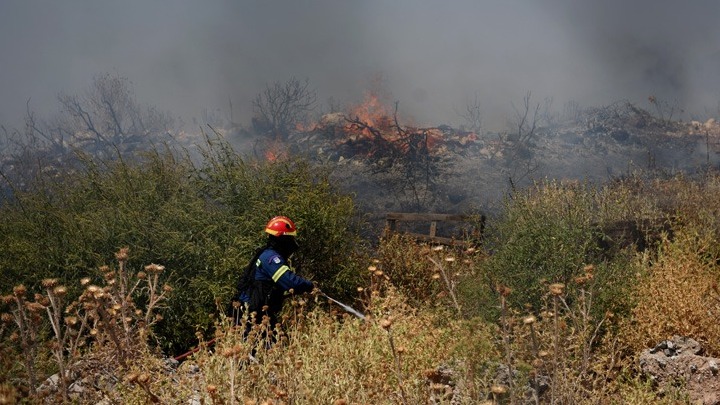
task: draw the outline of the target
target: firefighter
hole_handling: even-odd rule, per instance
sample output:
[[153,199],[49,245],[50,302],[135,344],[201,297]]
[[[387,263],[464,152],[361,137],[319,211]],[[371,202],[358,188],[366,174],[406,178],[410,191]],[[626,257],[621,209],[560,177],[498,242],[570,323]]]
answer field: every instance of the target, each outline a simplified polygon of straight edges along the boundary
[[254,323],[259,325],[266,316],[270,327],[274,327],[278,321],[278,315],[281,310],[286,295],[290,292],[298,294],[312,291],[314,287],[313,283],[297,275],[291,268],[288,260],[299,246],[296,240],[297,229],[293,221],[284,216],[276,216],[267,223],[265,231],[268,235],[267,244],[262,248],[258,249],[243,273],[231,306],[231,312],[235,325],[239,325],[242,321],[247,321],[245,333],[248,334]]

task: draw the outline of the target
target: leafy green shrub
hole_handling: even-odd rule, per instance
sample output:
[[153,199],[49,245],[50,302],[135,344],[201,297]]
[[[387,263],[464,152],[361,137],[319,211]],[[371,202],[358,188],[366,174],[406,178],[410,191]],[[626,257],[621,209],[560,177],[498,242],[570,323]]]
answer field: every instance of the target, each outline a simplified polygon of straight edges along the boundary
[[[357,235],[357,228],[355,207],[351,197],[340,193],[331,185],[329,179],[330,171],[326,168],[312,165],[301,158],[290,158],[274,162],[262,162],[246,160],[223,141],[210,141],[209,147],[203,151],[205,166],[198,170],[194,180],[208,200],[226,212],[233,227],[234,244],[240,245],[245,253],[244,263],[249,259],[254,248],[264,244],[267,236],[263,231],[265,225],[270,218],[277,215],[289,216],[298,226],[298,241],[300,248],[292,260],[294,267],[305,277],[317,281],[325,291],[343,295],[355,290],[361,283],[357,264],[364,261],[351,259],[365,256],[365,247]],[[232,288],[239,274],[231,273]]]
[[300,229],[299,241],[302,247],[295,261],[302,265],[302,275],[319,281],[331,291],[355,291],[358,272],[348,262],[348,257],[359,252],[360,245],[354,236],[352,219],[354,207],[351,199],[336,192],[330,185],[325,171],[301,160],[270,162],[246,161],[223,141],[209,140],[204,150],[205,161],[197,164],[168,150],[156,150],[136,160],[100,161],[84,157],[82,169],[59,177],[38,178],[34,188],[16,194],[0,206],[0,280],[5,289],[20,282],[35,290],[44,278],[57,278],[65,282],[92,275],[121,247],[128,247],[134,252],[127,268],[137,270],[146,263],[158,263],[172,270],[168,280],[176,289],[156,329],[162,347],[174,353],[195,343],[194,330],[211,328],[213,314],[229,300],[241,271],[257,246],[264,242],[263,226],[273,215],[288,215],[296,221]]
[[[548,181],[528,190],[517,193],[507,200],[502,215],[491,223],[486,236],[488,259],[481,263],[476,274],[463,280],[460,290],[466,306],[491,319],[497,319],[496,299],[492,291],[501,286],[509,288],[508,303],[515,308],[529,307],[536,312],[541,306],[541,299],[550,283],[570,284],[576,277],[582,276],[584,265],[591,264],[598,266],[594,276],[606,284],[595,283],[600,300],[596,307],[597,311],[628,309],[628,304],[622,300],[626,286],[613,282],[634,273],[632,266],[626,266],[630,252],[626,249],[614,249],[611,255],[601,249],[599,242],[605,238],[603,231],[604,224],[627,216],[632,204],[626,199],[619,198],[620,194],[607,190],[599,191],[587,184],[565,184],[554,181]],[[617,205],[611,204],[609,194],[613,197]]]
[[514,290],[509,299],[518,307],[529,304],[538,309],[545,289],[540,281],[567,283],[587,263],[592,263],[599,253],[597,245],[598,235],[595,228],[590,190],[580,186],[565,187],[558,183],[550,182],[523,193],[517,193],[507,203],[503,217],[489,229],[489,246],[495,251],[483,267],[487,277],[495,284],[505,285]]
[[[195,299],[194,305],[184,306],[183,313],[188,319],[173,326],[185,331],[193,329],[193,312],[211,308],[207,303],[199,304],[204,296],[195,291],[186,291],[185,279],[197,277],[212,277],[211,273],[218,265],[218,252],[223,252],[229,241],[217,232],[222,212],[209,207],[202,195],[193,190],[187,179],[190,166],[187,161],[176,159],[172,154],[155,152],[146,156],[142,163],[130,163],[120,160],[108,162],[85,159],[82,171],[68,174],[61,179],[42,179],[44,186],[19,195],[2,207],[3,216],[9,219],[3,223],[0,266],[3,276],[13,277],[12,283],[22,282],[35,289],[43,278],[58,278],[72,286],[77,286],[69,281],[95,275],[98,268],[121,247],[128,246],[134,251],[127,268],[137,270],[145,263],[160,263],[173,270],[172,282],[182,288],[176,299],[189,295]],[[158,328],[166,346],[170,344],[162,335],[163,323]]]

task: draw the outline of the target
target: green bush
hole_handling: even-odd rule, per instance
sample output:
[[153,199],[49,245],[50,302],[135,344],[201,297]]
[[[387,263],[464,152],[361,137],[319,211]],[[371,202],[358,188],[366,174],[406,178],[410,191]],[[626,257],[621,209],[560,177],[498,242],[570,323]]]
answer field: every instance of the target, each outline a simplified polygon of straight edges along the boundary
[[505,202],[504,211],[498,218],[490,221],[486,236],[486,248],[489,254],[487,259],[481,263],[475,275],[464,279],[458,288],[467,308],[474,308],[474,312],[497,320],[497,286],[510,287],[510,293],[507,298],[510,305],[516,309],[538,311],[551,283],[571,284],[576,277],[583,276],[585,266],[592,263],[595,267],[596,311],[623,309],[628,311],[628,304],[621,299],[625,294],[622,289],[627,287],[613,281],[632,274],[634,270],[628,265],[631,252],[627,249],[615,249],[608,257],[608,252],[601,249],[600,241],[607,238],[603,232],[604,224],[618,218],[625,218],[624,207],[630,205],[618,200],[615,206],[607,202],[609,191],[599,191],[587,184],[564,184],[554,181],[548,181],[514,195]]
[[355,291],[358,272],[346,261],[360,246],[353,232],[354,207],[350,197],[338,194],[329,184],[326,171],[299,159],[274,163],[245,160],[224,141],[209,140],[203,151],[205,160],[197,164],[168,150],[157,150],[134,160],[99,161],[86,157],[82,159],[82,169],[62,176],[38,178],[34,186],[3,201],[0,210],[0,279],[3,292],[22,282],[31,290],[38,290],[43,278],[57,278],[78,289],[80,277],[100,277],[99,267],[111,261],[120,247],[130,247],[129,270],[137,272],[152,262],[167,267],[169,281],[174,290],[155,332],[163,349],[176,353],[195,343],[194,331],[210,328],[214,322],[210,315],[223,308],[233,292],[239,275],[255,248],[264,242],[263,226],[273,215],[289,215],[299,225],[301,250],[295,262],[302,265],[302,274],[337,292]]
[[[248,261],[254,248],[263,244],[268,236],[263,232],[264,226],[271,217],[281,214],[290,217],[298,227],[298,241],[300,248],[292,260],[294,266],[303,276],[318,282],[325,291],[344,295],[354,290],[361,283],[358,268],[360,261],[351,259],[365,254],[365,247],[358,236],[357,215],[352,197],[339,192],[329,181],[330,171],[327,167],[316,166],[301,158],[292,158],[276,162],[246,161],[227,144],[220,141],[209,141],[209,147],[203,151],[205,166],[196,172],[194,180],[208,200],[221,207],[229,215],[234,226],[234,238],[239,238],[233,244],[241,246]],[[233,273],[233,287],[239,274]]]
[[528,303],[538,308],[541,296],[546,292],[540,281],[567,283],[587,263],[592,263],[598,255],[597,241],[598,236],[593,226],[592,203],[588,190],[581,188],[565,188],[555,183],[548,183],[526,193],[518,193],[508,201],[504,217],[490,229],[489,243],[496,249],[486,267],[487,274],[495,284],[503,284],[518,292],[510,297],[518,306]]

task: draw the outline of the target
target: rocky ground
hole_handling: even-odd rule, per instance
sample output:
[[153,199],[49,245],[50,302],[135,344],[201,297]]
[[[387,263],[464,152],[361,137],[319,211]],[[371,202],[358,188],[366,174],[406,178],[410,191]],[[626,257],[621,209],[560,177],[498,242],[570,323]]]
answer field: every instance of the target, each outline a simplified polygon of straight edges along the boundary
[[703,356],[703,348],[696,340],[687,337],[673,336],[672,338],[657,344],[654,348],[645,350],[639,360],[642,371],[658,386],[660,392],[665,392],[682,387],[686,389],[691,403],[713,405],[720,404],[720,359],[711,357]]

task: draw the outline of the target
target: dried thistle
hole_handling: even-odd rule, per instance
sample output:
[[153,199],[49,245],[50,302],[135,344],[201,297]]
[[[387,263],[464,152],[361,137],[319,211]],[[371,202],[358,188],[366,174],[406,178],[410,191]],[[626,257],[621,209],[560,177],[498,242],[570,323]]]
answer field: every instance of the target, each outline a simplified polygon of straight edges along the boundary
[[16,286],[13,289],[13,293],[16,297],[20,298],[24,298],[27,292],[27,290],[25,286],[21,284]]
[[89,293],[94,294],[101,291],[101,288],[95,285],[90,285],[86,287],[86,291]]
[[574,278],[574,282],[578,285],[582,286],[584,284],[588,281],[588,278],[585,276],[579,276]]
[[147,383],[150,379],[150,375],[147,373],[142,373],[137,377],[137,381],[142,384],[143,384]]
[[565,287],[565,285],[561,283],[554,283],[549,286],[550,293],[553,295],[558,296],[563,294]]
[[41,281],[41,285],[44,287],[42,288],[51,289],[54,287],[58,284],[58,280],[53,278],[46,278]]
[[152,264],[145,266],[144,270],[148,273],[153,274],[158,274],[163,272],[165,268],[164,266],[156,264]]
[[507,297],[512,291],[510,288],[504,285],[498,285],[497,288],[498,294],[499,294],[504,297]]
[[121,248],[115,255],[116,259],[120,262],[125,262],[128,260],[129,256],[129,248],[125,247],[126,248]]
[[59,285],[61,286],[58,286],[53,289],[53,293],[58,296],[61,297],[67,294],[67,289],[65,286]]
[[25,305],[27,309],[31,312],[37,313],[42,311],[47,307],[38,302],[26,302]]

